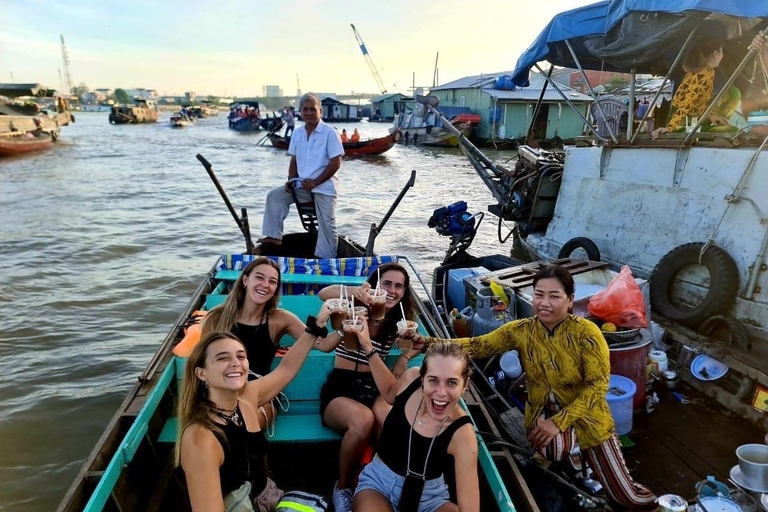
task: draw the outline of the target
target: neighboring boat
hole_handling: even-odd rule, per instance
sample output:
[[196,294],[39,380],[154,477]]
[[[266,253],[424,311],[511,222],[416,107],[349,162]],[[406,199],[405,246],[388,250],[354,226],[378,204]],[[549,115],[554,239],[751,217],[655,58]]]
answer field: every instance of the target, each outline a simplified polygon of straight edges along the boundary
[[82,105],[81,110],[85,112],[111,112],[113,105],[104,103],[99,104],[88,104]]
[[135,105],[112,106],[108,121],[112,124],[137,124],[158,122],[159,116],[159,112],[154,104],[151,100],[135,99]]
[[[117,510],[189,510],[183,478],[173,468],[173,448],[178,435],[175,404],[178,398],[185,360],[173,354],[173,349],[183,338],[185,325],[196,310],[207,310],[224,302],[229,288],[251,256],[232,254],[219,258],[199,286],[113,418],[58,507],[58,512]],[[333,365],[335,354],[312,351],[294,381],[284,391],[290,403],[288,410],[279,414],[274,432],[270,437],[269,468],[279,486],[285,490],[298,489],[325,495],[330,494],[335,479],[341,435],[322,424],[319,413],[319,391]],[[361,284],[374,266],[389,261],[398,261],[412,269],[407,259],[395,256],[373,256],[361,246],[343,237],[339,238],[338,259],[315,260],[312,254],[316,241],[316,232],[286,235],[281,246],[256,246],[253,253],[274,258],[283,269],[280,305],[302,318],[317,311],[321,303],[315,291],[330,284]],[[478,469],[481,475],[481,510],[511,512],[516,510],[537,512],[510,452],[503,446],[490,448],[479,436]],[[495,426],[471,383],[462,404],[470,413],[477,429],[494,439]],[[417,302],[420,312],[419,321],[424,333],[446,336],[448,332],[444,324],[432,314],[438,311],[425,291]],[[399,351],[395,348],[388,359],[395,359]],[[453,478],[449,470],[446,480],[453,486]],[[284,337],[281,344],[288,345],[293,341]],[[312,462],[297,465],[297,458]],[[387,218],[405,193],[404,189]],[[237,219],[243,232],[250,231]],[[368,249],[374,248],[371,237]]]
[[44,98],[54,98],[53,103],[42,109],[37,103],[18,104],[11,102],[0,102],[0,155],[11,155],[48,149],[59,137],[62,127],[74,122],[74,117],[69,110],[68,97],[61,95],[38,84],[0,84],[0,95],[10,99],[27,97]]
[[171,127],[176,128],[180,128],[188,126],[193,123],[191,119],[187,117],[180,114],[173,114],[170,118],[169,122]]
[[[446,128],[443,121],[439,117],[425,109],[423,105],[417,104],[413,109],[403,108],[401,114],[397,114],[390,132],[397,130],[402,131],[402,144],[413,144],[448,147],[455,147],[459,145],[458,136],[452,131]],[[473,134],[475,128],[481,120],[480,116],[472,113],[468,107],[440,107],[441,112],[445,119],[463,135],[468,138]]]
[[[345,156],[381,155],[393,147],[400,139],[402,134],[397,130],[387,136],[355,142],[348,141],[343,143]],[[290,138],[283,137],[276,134],[271,134],[269,139],[273,147],[280,149],[287,150],[290,143]]]
[[229,128],[239,132],[256,132],[262,129],[261,121],[262,121],[258,102],[252,101],[240,101],[231,104],[228,119]]
[[38,131],[21,133],[17,135],[13,134],[0,134],[0,156],[13,156],[43,150],[50,148],[53,142],[53,138],[49,132]]

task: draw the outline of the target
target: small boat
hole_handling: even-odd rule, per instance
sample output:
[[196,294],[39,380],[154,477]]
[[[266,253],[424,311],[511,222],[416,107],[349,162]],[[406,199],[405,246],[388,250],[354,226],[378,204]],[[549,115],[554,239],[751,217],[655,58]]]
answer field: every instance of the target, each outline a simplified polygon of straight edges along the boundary
[[229,128],[239,132],[256,132],[262,130],[262,120],[258,102],[252,101],[242,101],[230,104],[230,113],[228,117]]
[[[412,270],[410,263],[405,257],[372,254],[373,240],[366,248],[344,237],[339,238],[337,258],[318,260],[312,254],[316,241],[316,231],[286,235],[281,246],[257,245],[251,254],[231,254],[220,257],[200,284],[111,421],[58,507],[57,512],[117,510],[152,510],[175,511],[189,510],[184,479],[173,466],[173,450],[178,434],[175,404],[178,397],[186,359],[174,355],[173,348],[182,340],[185,324],[197,310],[208,310],[222,303],[244,265],[256,256],[267,256],[277,261],[283,270],[280,306],[303,318],[317,311],[321,303],[314,291],[330,284],[361,284],[373,267],[388,261],[398,261]],[[321,423],[319,411],[319,391],[334,363],[334,354],[312,351],[298,374],[284,392],[291,406],[278,416],[274,432],[269,438],[269,457],[270,471],[281,488],[329,495],[336,478],[341,435]],[[513,512],[517,510],[539,512],[528,500],[530,493],[517,491],[526,488],[508,447],[487,445],[483,436],[494,436],[499,434],[471,384],[461,404],[470,414],[478,433],[478,470],[480,474],[481,509],[485,511]],[[438,319],[436,307],[425,290],[418,295],[419,321],[425,334],[448,335],[447,327]],[[450,488],[455,489],[455,478],[450,470],[445,475]],[[392,211],[405,193],[404,189],[387,215]],[[396,358],[399,351],[394,347],[389,358]],[[293,340],[284,337],[281,344],[290,345]],[[243,231],[249,241],[249,230],[245,223]],[[411,286],[423,285],[418,278]],[[407,187],[413,186],[414,173]],[[297,465],[297,460],[312,461]]]
[[460,138],[455,134],[455,130],[449,130],[444,124],[448,122],[466,137],[470,137],[481,120],[480,116],[472,113],[468,107],[440,107],[440,111],[444,118],[442,119],[425,109],[423,105],[418,104],[413,109],[397,115],[390,131],[400,130],[403,134],[401,142],[405,144],[412,144],[447,147],[458,147]]
[[49,132],[38,131],[22,133],[18,135],[10,134],[3,134],[0,138],[0,156],[13,156],[31,152],[44,150],[50,148],[53,142],[53,137]]
[[[386,136],[368,140],[355,142],[348,141],[343,143],[345,156],[381,155],[393,147],[400,139],[402,134],[398,129],[392,133]],[[272,133],[268,138],[274,148],[287,150],[291,140]]]
[[179,114],[175,114],[170,117],[170,126],[174,128],[180,128],[191,125],[192,121],[188,118]]

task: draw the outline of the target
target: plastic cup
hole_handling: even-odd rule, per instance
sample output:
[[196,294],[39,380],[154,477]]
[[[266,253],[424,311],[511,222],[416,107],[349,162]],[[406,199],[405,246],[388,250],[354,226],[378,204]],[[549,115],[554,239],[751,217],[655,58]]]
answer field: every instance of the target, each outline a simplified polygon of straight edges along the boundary
[[338,330],[342,329],[342,322],[346,319],[348,315],[349,301],[345,299],[330,299],[326,302],[326,306],[331,313],[330,318],[332,327],[334,330]]
[[414,341],[413,340],[417,333],[418,327],[418,322],[407,320],[402,320],[397,323],[398,331],[398,337],[397,341],[399,349],[404,353],[412,350]]
[[366,307],[364,306],[355,306],[354,310],[354,314],[353,316],[353,311],[351,307],[349,307],[348,312],[348,318],[350,319],[354,317],[355,318],[363,316],[363,317],[367,317],[368,315],[368,311]]
[[371,302],[369,307],[370,311],[371,319],[376,320],[382,320],[385,318],[386,310],[386,304],[387,294],[386,290],[372,288],[367,290],[371,298]]
[[358,338],[358,334],[363,330],[363,318],[358,318],[354,320],[350,319],[345,319],[342,326],[343,332],[343,341],[345,348],[349,351],[355,352],[359,351],[360,347]]

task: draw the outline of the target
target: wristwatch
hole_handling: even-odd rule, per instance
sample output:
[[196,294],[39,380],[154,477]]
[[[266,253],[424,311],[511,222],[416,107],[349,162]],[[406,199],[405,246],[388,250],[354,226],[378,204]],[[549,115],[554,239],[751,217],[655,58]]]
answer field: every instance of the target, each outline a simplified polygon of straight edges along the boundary
[[305,331],[311,334],[320,338],[326,337],[328,334],[328,330],[326,326],[321,327],[317,326],[317,318],[309,314],[306,321],[306,326]]

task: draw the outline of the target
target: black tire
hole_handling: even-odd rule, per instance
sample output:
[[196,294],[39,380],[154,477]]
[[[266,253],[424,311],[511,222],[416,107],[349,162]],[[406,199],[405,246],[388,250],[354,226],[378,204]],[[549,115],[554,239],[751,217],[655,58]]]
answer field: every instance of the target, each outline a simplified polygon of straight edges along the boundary
[[573,252],[573,251],[579,248],[583,249],[587,254],[589,260],[594,261],[600,261],[601,256],[598,248],[595,243],[588,238],[584,237],[576,237],[566,242],[561,248],[558,254],[558,258],[568,258]]
[[725,342],[739,347],[750,352],[752,347],[748,332],[744,324],[737,319],[718,315],[709,318],[698,329],[699,333],[717,340]]
[[669,319],[692,327],[697,328],[710,317],[723,314],[733,306],[738,291],[739,281],[738,270],[734,261],[723,249],[713,245],[709,245],[700,262],[708,269],[710,277],[709,288],[705,297],[696,307],[691,308],[675,306],[670,299],[671,292],[677,273],[687,265],[698,264],[703,243],[689,243],[675,248],[663,257],[656,266],[650,278],[650,292],[651,306],[655,311]]

